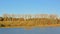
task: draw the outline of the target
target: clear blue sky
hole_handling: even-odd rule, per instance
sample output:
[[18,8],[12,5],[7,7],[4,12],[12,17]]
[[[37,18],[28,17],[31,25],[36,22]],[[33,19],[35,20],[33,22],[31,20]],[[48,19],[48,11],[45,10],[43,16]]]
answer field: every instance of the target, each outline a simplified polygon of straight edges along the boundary
[[12,14],[60,14],[60,0],[0,0],[0,15],[5,13]]

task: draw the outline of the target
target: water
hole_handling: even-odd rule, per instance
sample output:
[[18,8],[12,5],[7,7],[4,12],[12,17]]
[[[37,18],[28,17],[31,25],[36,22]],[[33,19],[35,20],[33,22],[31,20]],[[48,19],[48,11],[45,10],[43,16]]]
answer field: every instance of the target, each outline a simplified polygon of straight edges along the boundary
[[60,34],[60,27],[46,27],[44,28],[35,28],[28,30],[27,30],[23,28],[0,28],[0,34]]

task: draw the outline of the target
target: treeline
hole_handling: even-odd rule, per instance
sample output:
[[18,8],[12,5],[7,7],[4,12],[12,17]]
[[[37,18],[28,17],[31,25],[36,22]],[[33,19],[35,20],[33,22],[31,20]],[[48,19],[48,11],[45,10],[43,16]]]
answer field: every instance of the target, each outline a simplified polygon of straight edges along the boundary
[[46,22],[51,23],[60,23],[60,19],[56,18],[57,19],[53,18],[32,18],[26,19],[22,18],[18,18],[6,17],[0,17],[0,21],[36,21],[42,23],[40,22],[45,23],[45,22],[48,23]]
[[[0,21],[15,21],[22,20],[26,20],[26,18],[30,19],[37,18],[49,18],[47,19],[51,18],[55,19],[59,19],[57,15],[52,14],[52,15],[45,14],[41,14],[31,15],[27,14],[29,15],[15,15],[11,14],[13,15],[5,14],[1,17],[0,16]],[[18,18],[17,19],[17,17],[18,17]]]
[[1,27],[12,26],[10,27],[15,26],[30,26],[43,25],[47,25],[56,24],[60,24],[60,19],[55,16],[51,16],[48,18],[45,17],[44,19],[44,17],[40,18],[36,17],[38,18],[30,18],[26,19],[22,17],[20,18],[11,17],[5,16],[7,17],[0,17],[0,25]]
[[6,17],[0,17],[0,21],[20,21],[18,20],[22,21],[25,19],[23,18],[18,18]]

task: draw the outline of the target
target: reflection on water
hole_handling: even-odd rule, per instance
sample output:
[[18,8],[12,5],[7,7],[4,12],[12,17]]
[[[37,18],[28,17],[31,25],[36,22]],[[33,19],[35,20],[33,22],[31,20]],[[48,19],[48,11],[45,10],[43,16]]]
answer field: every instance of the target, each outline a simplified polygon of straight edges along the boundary
[[28,30],[27,30],[23,28],[0,28],[0,34],[60,34],[60,27],[47,27],[45,28],[35,28]]

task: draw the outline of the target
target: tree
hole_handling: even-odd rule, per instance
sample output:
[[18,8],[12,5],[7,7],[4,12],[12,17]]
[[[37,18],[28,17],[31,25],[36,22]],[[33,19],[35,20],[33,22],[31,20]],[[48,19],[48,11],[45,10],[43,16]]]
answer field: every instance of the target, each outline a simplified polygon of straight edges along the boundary
[[58,16],[53,14],[52,15],[51,13],[50,18],[57,19]]

